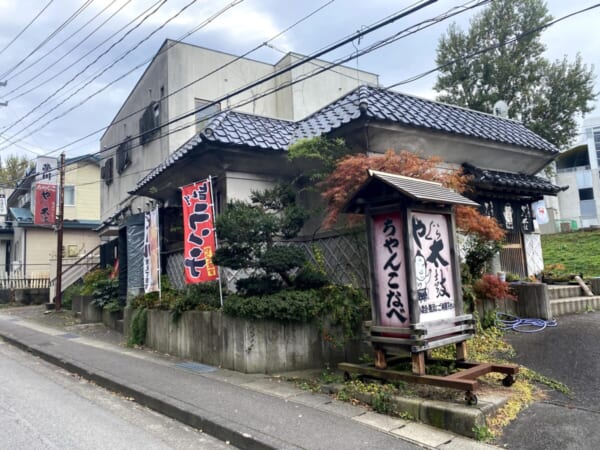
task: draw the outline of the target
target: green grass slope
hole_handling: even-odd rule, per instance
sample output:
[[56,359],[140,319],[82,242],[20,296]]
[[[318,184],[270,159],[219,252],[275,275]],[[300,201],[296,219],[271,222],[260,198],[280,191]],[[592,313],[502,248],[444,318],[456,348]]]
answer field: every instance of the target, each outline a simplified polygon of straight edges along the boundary
[[570,273],[582,273],[587,278],[600,276],[600,230],[592,231],[580,231],[548,235],[541,235],[544,261],[545,266],[552,264],[561,264],[565,266],[565,272]]

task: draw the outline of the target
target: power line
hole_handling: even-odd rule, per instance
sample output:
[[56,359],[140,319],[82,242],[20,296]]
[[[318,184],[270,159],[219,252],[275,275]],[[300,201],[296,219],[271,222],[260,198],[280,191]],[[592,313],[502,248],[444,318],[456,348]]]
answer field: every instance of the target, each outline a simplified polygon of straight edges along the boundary
[[[149,13],[135,26],[121,37],[118,41],[114,43],[105,51],[68,81],[28,112],[10,125],[4,128],[3,131],[6,132],[29,116],[55,96],[80,75],[84,73],[87,69],[99,60],[103,56],[106,54],[132,32],[140,26],[150,17],[156,13],[168,0],[159,0],[146,10],[139,17],[144,14],[149,10],[153,8],[155,9]],[[11,137],[13,138],[26,128],[23,128],[16,133]],[[158,4],[158,6],[155,7],[153,6]],[[193,0],[194,2],[198,0]]]
[[[336,62],[331,64],[328,68],[320,68],[316,70],[304,77],[287,83],[280,87],[274,88],[267,92],[254,96],[227,109],[227,111],[243,106],[265,96],[302,81],[332,67],[339,65],[353,57],[357,53],[352,53],[351,55]],[[514,39],[505,42],[503,45],[507,45],[515,40],[521,39],[534,32],[539,28],[547,28],[561,21],[600,6],[600,2],[596,5],[571,13],[535,29],[529,30]],[[362,56],[365,52],[369,52],[381,47],[383,42],[387,41],[391,42],[395,42],[399,37],[400,32],[391,37],[378,42],[360,52],[357,56]],[[392,89],[398,85],[405,84],[437,70],[443,66],[427,71],[422,74],[397,82],[386,87],[383,89]],[[171,130],[165,134],[150,140],[156,140],[195,125],[195,122],[177,129]],[[155,129],[160,129],[191,115],[185,114]],[[119,143],[98,151],[97,154],[102,154],[118,147],[122,143]],[[480,50],[478,53],[483,53],[483,51],[490,51],[499,47],[495,44]],[[471,6],[465,6],[465,8],[471,9],[490,1],[485,0]],[[210,119],[222,113],[214,113],[206,118]],[[205,109],[218,102],[216,101],[198,110]],[[139,144],[131,148],[141,147],[143,145]],[[132,139],[139,138],[139,135],[129,138]],[[423,21],[419,26],[428,21]],[[148,130],[149,133],[155,130]],[[413,31],[407,34],[413,34]],[[404,31],[410,30],[410,28]]]
[[[326,47],[318,53],[323,54],[332,51],[332,50],[341,46],[355,38],[358,35],[363,36],[380,28],[412,13],[436,1],[434,0],[430,0],[426,2],[417,3],[412,7],[408,7],[395,14],[391,15],[369,27],[359,31],[352,35],[338,42],[332,46]],[[330,2],[323,6],[278,34],[277,37],[284,33],[292,27],[311,16],[331,2]],[[280,74],[299,66],[304,63],[296,63],[287,67],[282,71],[278,71],[277,73],[270,76],[271,77],[279,76]],[[227,95],[231,97],[238,94],[239,89],[234,92]],[[305,60],[317,59],[317,56],[313,56],[309,58],[305,58]],[[251,90],[253,86],[244,88],[246,90]],[[57,150],[45,154],[47,155],[52,154]],[[96,153],[99,154],[107,150],[107,149]],[[261,82],[268,81],[261,78]]]
[[4,79],[20,66],[28,59],[45,45],[49,42],[65,28],[89,6],[94,0],[88,0],[80,7],[66,20],[30,52],[22,59],[15,65],[7,71],[0,75],[0,79]]
[[[27,66],[11,76],[15,78],[28,70],[49,56],[66,42],[68,41],[95,20],[114,4],[117,0],[113,0],[109,3],[95,15],[76,30],[54,47],[46,52],[46,53],[36,60],[32,62]],[[7,96],[18,90],[33,80],[38,78],[42,74],[50,67],[57,63],[55,62],[42,71],[35,74],[29,79],[15,88],[5,95]],[[57,62],[63,59],[68,55],[76,48],[85,42],[89,36],[79,41],[76,46],[71,49],[60,57]],[[14,99],[9,99],[9,101],[13,100]]]
[[577,15],[587,12],[596,8],[600,7],[600,3],[596,3],[596,4],[563,16],[557,19],[548,22],[532,29],[526,31],[517,36],[506,41],[497,43],[462,56],[405,80],[401,81],[389,86],[389,88],[394,88],[415,81],[442,69],[462,61],[467,60],[484,53],[516,42],[532,34],[543,30],[555,24]]
[[[483,1],[468,7],[466,3],[460,11],[459,8],[453,8],[448,12],[432,19],[427,20],[412,26],[404,30],[374,44],[361,52],[356,56],[361,56],[365,52],[369,52],[379,48],[386,42],[389,44],[401,38],[419,31],[423,25],[430,26],[442,20],[476,7],[488,1]],[[330,70],[331,67],[341,64],[345,61],[354,57],[354,52],[349,56],[332,64],[327,68],[317,67],[319,68],[299,80],[288,83],[283,86],[273,89],[269,91],[253,97],[249,100],[243,101],[228,109],[228,110],[245,105],[259,98],[270,95],[279,90],[316,75],[324,70]],[[173,134],[196,124],[193,123],[170,131],[166,135]],[[135,175],[145,172],[149,172],[154,169],[146,169],[129,173],[120,177]],[[100,154],[109,150],[115,146],[102,150],[95,154]],[[77,185],[94,184],[103,180],[100,180]],[[219,112],[210,116],[213,117],[219,114]],[[164,138],[164,134],[156,139]],[[390,85],[385,89],[391,89]],[[140,147],[140,145],[131,148]],[[494,45],[489,48],[492,49]],[[452,10],[456,11],[451,13]]]
[[[263,43],[258,45],[224,64],[209,72],[199,78],[192,81],[165,96],[163,100],[168,98],[184,90],[242,59],[271,42],[275,40],[296,26],[314,15],[336,0],[330,0],[295,22],[268,40]],[[52,154],[78,143],[101,132],[107,130],[108,125],[92,132],[87,135],[61,147],[46,154]],[[122,122],[146,109],[146,106],[112,122],[110,126]],[[128,72],[107,85],[95,94],[102,92],[102,91],[140,67],[136,66]],[[174,45],[179,44],[176,41],[174,44],[165,49],[165,51],[169,49]],[[0,152],[4,149],[0,147]],[[159,54],[164,50],[160,50]]]
[[[221,97],[198,111],[205,109],[215,104],[254,88],[274,78],[321,56],[345,45],[352,41],[375,31],[415,12],[437,1],[438,0],[423,0],[403,9],[399,12],[388,17],[364,29],[360,30],[345,38],[337,42],[318,51],[314,54],[297,61],[282,69],[278,70],[271,74],[263,77],[245,86],[235,90],[231,93]],[[24,138],[43,128],[53,121],[65,115],[73,109],[72,108],[61,115],[56,117],[42,125],[23,137]],[[194,114],[193,112],[176,119],[181,120]],[[81,105],[92,97],[88,97],[76,107]],[[1,152],[6,147],[0,147]],[[166,125],[170,125],[171,121]]]
[[[159,31],[171,21],[172,21],[198,0],[193,0],[176,14],[169,19],[135,46],[106,68],[88,80],[80,87],[66,98],[41,116],[34,122],[18,131],[16,135],[27,129],[59,107],[112,67],[157,32]],[[82,105],[94,96],[104,91],[111,85],[133,72],[138,68],[146,64],[147,61],[145,61],[121,76],[104,87],[65,112],[53,118],[23,137],[27,137],[43,128],[59,118],[63,117],[77,107]],[[210,23],[230,9],[245,0],[235,0],[230,3],[184,35],[184,39]],[[169,45],[158,53],[159,54],[169,49],[178,42]]]
[[[43,86],[52,81],[73,67],[122,31],[157,4],[163,0],[159,0],[147,9],[119,29],[76,60],[59,72],[26,91],[9,99],[11,101],[19,98]],[[90,37],[94,34],[108,22],[125,8],[125,6],[131,2],[131,0],[127,0],[121,7],[110,16],[87,36],[58,61],[57,63],[82,44]],[[20,86],[10,91],[7,95],[13,93],[19,89],[25,84],[37,78],[41,73],[45,73],[47,69],[56,64],[55,62],[53,65],[48,67],[38,74]]]
[[[527,31],[516,38],[503,43],[503,45],[507,45],[532,33],[541,29],[547,28],[559,22],[576,15],[590,10],[600,6],[600,3],[599,3],[590,7],[579,10],[547,23],[540,27]],[[422,74],[414,76],[387,86],[383,89],[391,89],[399,85],[408,83],[420,77],[438,70],[444,66],[439,66],[438,68],[432,69],[422,73]],[[239,103],[228,109],[230,110],[256,100],[257,98],[272,94],[274,92],[268,92],[252,98],[242,103]],[[184,129],[196,125],[193,123],[170,131],[166,134],[153,139],[151,140],[155,140],[183,130]],[[492,50],[499,47],[495,44],[480,50],[479,53]],[[95,154],[101,154],[115,148],[120,144],[115,145],[99,151]],[[278,88],[274,91],[284,88],[299,81],[303,81],[305,77],[300,80],[292,82],[294,83],[289,83],[282,87]],[[379,47],[382,41],[378,42],[370,47]],[[468,8],[475,7],[487,2],[483,1],[478,4],[474,5]],[[62,148],[52,151],[46,154],[51,154],[62,149]],[[139,173],[152,170],[153,169],[148,169],[135,173]],[[160,127],[161,128],[169,124],[165,124]],[[136,136],[129,139],[133,139],[140,136]],[[141,147],[141,145],[140,145],[131,148]],[[211,116],[212,117],[218,115],[218,113]],[[396,33],[396,38],[399,33]],[[341,65],[341,62],[336,63]],[[314,77],[314,74],[309,75]],[[426,23],[425,21],[420,24]]]
[[43,14],[48,7],[52,4],[54,0],[50,0],[36,15],[14,38],[5,46],[0,50],[0,56],[6,50],[23,34],[24,34],[27,29]]

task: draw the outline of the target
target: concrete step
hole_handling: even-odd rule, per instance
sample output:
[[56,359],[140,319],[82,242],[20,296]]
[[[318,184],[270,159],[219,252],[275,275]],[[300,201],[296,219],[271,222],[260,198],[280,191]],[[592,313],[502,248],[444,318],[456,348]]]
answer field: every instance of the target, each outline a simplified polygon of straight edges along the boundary
[[576,297],[559,299],[550,299],[550,305],[553,317],[554,317],[566,314],[572,314],[585,312],[591,310],[600,310],[600,296],[580,296]]
[[580,285],[548,285],[548,288],[550,300],[563,299],[582,296],[583,294]]

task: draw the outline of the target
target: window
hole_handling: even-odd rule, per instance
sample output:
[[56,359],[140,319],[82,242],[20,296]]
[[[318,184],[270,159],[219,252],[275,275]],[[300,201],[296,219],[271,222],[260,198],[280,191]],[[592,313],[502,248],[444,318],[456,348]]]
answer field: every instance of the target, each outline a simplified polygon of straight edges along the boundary
[[195,107],[196,111],[195,115],[196,125],[196,132],[198,133],[202,132],[207,125],[214,116],[221,111],[221,107],[219,103],[214,104],[210,101],[195,99]]
[[106,185],[110,185],[112,183],[113,179],[113,158],[111,157],[106,160],[104,165],[101,168],[101,179],[103,179]]
[[587,188],[583,189],[579,189],[579,197],[580,201],[588,200],[592,200],[594,199],[593,188]]
[[74,206],[75,204],[75,187],[71,185],[65,185],[64,188],[64,205],[67,206]]
[[151,102],[149,106],[147,107],[139,121],[140,131],[140,143],[143,145],[153,140],[153,137],[160,133],[160,103],[156,102]]
[[117,170],[120,175],[130,164],[131,162],[130,156],[131,142],[131,138],[129,135],[118,147],[116,152],[117,164]]

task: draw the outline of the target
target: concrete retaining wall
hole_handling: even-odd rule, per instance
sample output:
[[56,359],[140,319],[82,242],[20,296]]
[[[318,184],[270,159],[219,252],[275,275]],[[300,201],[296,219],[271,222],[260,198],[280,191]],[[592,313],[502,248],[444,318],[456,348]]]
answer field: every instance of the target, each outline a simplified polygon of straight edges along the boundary
[[600,295],[600,277],[596,277],[596,278],[591,279],[591,289],[595,296],[596,295]]
[[552,319],[552,315],[550,303],[550,298],[547,285],[543,283],[511,283],[511,287],[519,299],[515,304],[515,311],[517,316],[524,318],[540,318],[546,320]]
[[9,303],[13,301],[26,305],[38,305],[48,303],[49,299],[49,288],[27,288],[25,289],[0,289],[0,303]]
[[102,322],[103,314],[103,310],[92,303],[93,297],[89,296],[74,296],[72,303],[72,311],[74,315],[80,318],[81,323],[93,323]]
[[[359,343],[348,344],[343,348],[337,348],[322,339],[322,331],[317,324],[282,324],[270,321],[251,321],[227,316],[219,312],[188,311],[183,314],[178,323],[173,322],[170,311],[149,310],[146,340],[145,345],[157,351],[215,366],[247,373],[270,373],[322,367],[327,363],[332,364],[343,361],[356,361],[359,353]],[[131,311],[125,313],[126,330],[130,328]]]
[[500,300],[495,302],[478,302],[477,311],[482,318],[486,313],[498,311],[524,318],[540,318],[547,320],[552,318],[548,288],[546,284],[542,283],[510,283],[511,289],[518,298],[516,301],[508,300]]

